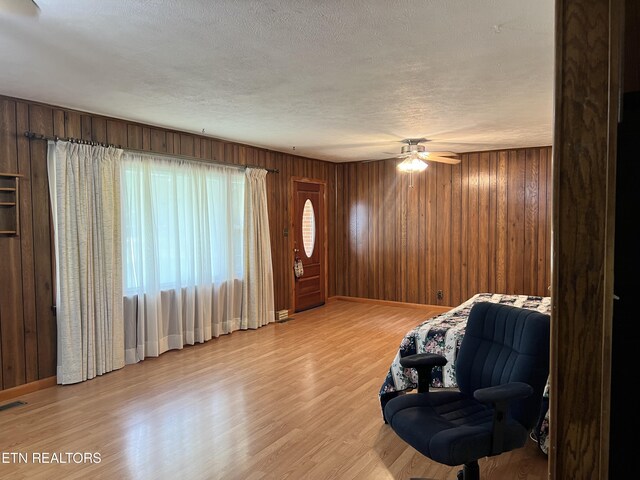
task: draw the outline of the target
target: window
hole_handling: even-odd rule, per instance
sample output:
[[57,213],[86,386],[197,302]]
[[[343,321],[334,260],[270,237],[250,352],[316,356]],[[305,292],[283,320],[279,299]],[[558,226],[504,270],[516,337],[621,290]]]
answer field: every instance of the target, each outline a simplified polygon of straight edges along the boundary
[[123,275],[125,294],[148,293],[200,285],[209,285],[242,279],[243,271],[244,190],[245,177],[243,172],[232,168],[167,160],[145,155],[125,154],[121,172]]

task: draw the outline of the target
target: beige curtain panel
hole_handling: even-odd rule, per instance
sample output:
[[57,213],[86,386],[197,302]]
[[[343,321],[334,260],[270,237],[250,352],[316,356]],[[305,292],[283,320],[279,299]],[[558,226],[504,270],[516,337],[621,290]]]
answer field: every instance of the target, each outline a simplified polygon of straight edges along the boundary
[[124,366],[123,292],[122,283],[120,207],[120,160],[123,150],[58,141],[48,143],[48,172],[54,227],[57,291],[57,324],[58,352],[57,381],[62,385],[87,380]]
[[273,279],[271,248],[268,216],[266,186],[267,170],[247,168],[245,172],[246,177],[245,200],[245,224],[244,228],[245,246],[245,267],[243,299],[242,327],[254,329],[275,321]]

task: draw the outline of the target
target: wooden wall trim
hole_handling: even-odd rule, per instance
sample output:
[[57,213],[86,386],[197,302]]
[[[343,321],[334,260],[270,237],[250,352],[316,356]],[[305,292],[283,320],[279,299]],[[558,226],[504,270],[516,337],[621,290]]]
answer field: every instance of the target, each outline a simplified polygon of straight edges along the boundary
[[619,83],[621,8],[620,0],[557,0],[556,5],[556,70],[553,181],[553,254],[552,299],[550,450],[549,471],[551,478],[608,478],[611,329],[613,282],[613,248],[615,209],[615,165]]
[[395,306],[403,308],[411,308],[415,309],[435,311],[439,313],[443,313],[448,311],[454,307],[446,306],[432,305],[415,303],[401,302],[368,298],[345,296],[341,296],[333,296],[328,299],[329,302],[336,301],[343,301],[357,303],[364,303],[388,306]]
[[12,399],[37,391],[56,386],[57,384],[57,376],[53,376],[44,379],[38,380],[4,390],[0,390],[0,402],[3,402]]

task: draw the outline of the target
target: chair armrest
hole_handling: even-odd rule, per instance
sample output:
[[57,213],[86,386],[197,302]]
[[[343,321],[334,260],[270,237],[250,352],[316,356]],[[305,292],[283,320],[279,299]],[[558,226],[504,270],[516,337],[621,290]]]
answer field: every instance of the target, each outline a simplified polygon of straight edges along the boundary
[[521,382],[513,382],[505,384],[491,387],[477,389],[473,394],[475,399],[483,403],[489,403],[493,405],[494,409],[492,432],[492,455],[497,455],[503,451],[504,435],[509,405],[512,400],[522,399],[530,396],[533,392],[533,388],[528,384]]
[[442,355],[430,353],[422,353],[399,358],[402,367],[407,368],[413,368],[417,371],[418,377],[418,393],[425,393],[429,391],[429,386],[431,382],[431,376],[432,368],[436,366],[443,366],[447,363],[447,359]]
[[521,382],[513,382],[505,384],[491,387],[477,389],[473,394],[475,399],[483,403],[493,403],[495,404],[507,401],[526,398],[533,393],[533,388],[528,384]]
[[400,364],[405,368],[432,367],[435,366],[443,366],[447,363],[447,359],[443,356],[438,354],[428,353],[422,353],[418,354],[415,354],[403,357],[400,358]]

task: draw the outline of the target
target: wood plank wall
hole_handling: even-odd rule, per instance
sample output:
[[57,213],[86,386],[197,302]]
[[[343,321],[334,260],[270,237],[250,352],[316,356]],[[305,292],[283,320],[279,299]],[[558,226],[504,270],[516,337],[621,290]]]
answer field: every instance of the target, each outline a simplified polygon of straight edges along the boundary
[[[540,147],[464,154],[459,165],[432,164],[425,172],[413,175],[413,187],[409,187],[409,176],[398,173],[393,161],[340,164],[337,175],[336,264],[343,267],[335,278],[337,294],[406,302],[456,306],[478,292],[492,292],[548,296],[550,283],[551,147]],[[436,295],[440,289],[443,295],[441,299]]]
[[[51,307],[54,303],[52,275],[52,253],[45,141],[27,139],[23,134],[27,129],[37,133],[110,143],[151,152],[180,154],[236,164],[250,164],[279,169],[280,173],[267,175],[267,185],[274,274],[275,306],[277,310],[289,308],[291,266],[288,259],[289,249],[284,230],[289,224],[289,192],[292,176],[321,179],[327,181],[327,201],[329,238],[334,239],[332,213],[335,208],[335,164],[191,134],[104,117],[13,98],[0,96],[0,172],[17,172],[26,176],[21,183],[20,237],[0,236],[1,269],[0,274],[0,389],[5,389],[55,375],[56,353],[56,326]],[[329,295],[335,294],[334,251],[335,241],[329,241]]]

